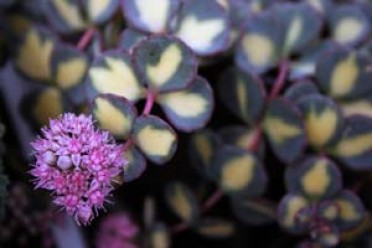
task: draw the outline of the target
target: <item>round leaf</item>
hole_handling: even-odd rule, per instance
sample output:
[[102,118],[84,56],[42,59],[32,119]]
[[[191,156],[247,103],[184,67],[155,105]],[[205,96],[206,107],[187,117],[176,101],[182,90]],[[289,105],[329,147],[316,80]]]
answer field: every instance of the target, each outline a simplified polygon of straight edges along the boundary
[[372,168],[371,160],[372,158],[372,118],[367,117],[359,115],[355,115],[348,118],[344,129],[342,138],[335,146],[332,153],[336,156],[350,168],[356,170],[368,170]]
[[292,163],[302,155],[304,151],[306,143],[306,136],[302,119],[299,111],[295,105],[288,102],[284,99],[279,98],[270,100],[263,123],[264,130],[267,135],[273,150],[279,158],[287,163]]
[[197,59],[190,49],[183,43],[176,38],[169,36],[154,36],[141,41],[133,51],[134,61],[142,80],[143,84],[147,85],[152,90],[161,92],[184,89],[191,83],[195,76],[197,68]]
[[140,149],[149,160],[156,164],[163,164],[167,162],[172,158],[175,153],[177,146],[177,139],[176,134],[172,128],[165,122],[159,118],[155,116],[149,115],[141,116],[136,119],[134,126],[134,134],[135,142]]
[[263,85],[259,78],[250,73],[243,73],[235,69],[231,68],[225,72],[218,84],[219,92],[222,100],[229,109],[247,123],[252,123],[256,121],[261,115],[264,107],[265,96],[266,96]]
[[227,49],[230,31],[227,12],[214,0],[188,0],[184,2],[180,13],[178,21],[174,30],[175,35],[183,41],[199,56],[209,56]]
[[132,101],[136,101],[143,96],[143,88],[142,88],[136,73],[132,65],[130,55],[124,52],[113,51],[109,51],[104,53],[95,60],[89,70],[88,74],[89,76],[87,86],[90,99],[94,98],[97,94],[112,94],[120,96]]
[[119,6],[119,0],[99,0],[101,1],[93,0],[83,0],[82,3],[84,9],[86,10],[88,19],[92,22],[97,24],[101,24],[111,18]]
[[355,101],[342,102],[341,105],[342,110],[344,117],[350,117],[354,115],[360,115],[372,118],[372,99],[366,98],[368,99],[363,99]]
[[333,101],[329,98],[319,95],[310,95],[306,97],[303,97],[298,103],[301,110],[304,116],[306,134],[309,142],[313,147],[319,149],[332,144],[340,138],[342,132],[343,124],[343,118],[341,113],[339,109]]
[[132,53],[133,49],[142,39],[146,38],[146,34],[136,30],[130,28],[126,28],[121,34],[118,46],[119,48],[129,52],[130,53]]
[[295,103],[299,101],[302,97],[307,96],[311,94],[318,94],[319,92],[314,82],[313,82],[309,80],[305,80],[303,81],[297,82],[291,85],[286,91],[284,95],[284,97]]
[[107,130],[115,137],[119,139],[125,139],[129,137],[132,131],[134,121],[137,115],[136,109],[124,98],[112,95],[99,95],[94,99],[91,112],[97,121],[100,128]]
[[308,230],[304,226],[300,225],[297,220],[296,221],[299,212],[309,206],[309,202],[300,194],[287,194],[280,202],[278,208],[278,220],[280,225],[288,231],[295,234],[305,233]]
[[166,191],[166,199],[169,206],[178,217],[184,221],[188,223],[194,222],[198,219],[199,215],[199,207],[196,199],[194,195],[190,189],[181,183],[177,182],[178,183],[172,183],[167,186]]
[[147,164],[145,159],[143,156],[136,148],[132,147],[131,149],[127,151],[125,155],[126,155],[128,160],[128,164],[124,166],[123,174],[124,182],[129,182],[138,179],[144,172],[146,168]]
[[[236,146],[242,149],[248,149],[249,151],[256,141],[255,139],[256,135],[256,130],[252,128],[250,128],[246,126],[229,126],[227,127],[222,128],[224,129],[219,130],[219,134],[225,143],[229,144],[230,145]],[[264,143],[262,139],[261,142],[261,146],[259,150],[263,150],[264,147],[262,146]]]
[[211,173],[223,191],[229,194],[240,194],[250,196],[254,196],[262,194],[265,189],[267,182],[267,177],[261,162],[251,153],[236,147],[228,146],[224,146],[218,150],[214,156]]
[[169,27],[171,20],[180,8],[181,2],[180,0],[123,0],[122,3],[122,10],[124,15],[126,19],[130,24],[132,26],[138,29],[146,32],[157,33],[163,33],[167,31]]
[[212,114],[214,105],[213,92],[207,81],[203,78],[197,77],[191,85],[185,90],[167,93],[160,94],[157,100],[160,104],[169,120],[177,129],[189,132],[199,129],[206,125]]
[[339,48],[325,55],[320,58],[316,68],[316,73],[317,81],[321,89],[333,97],[338,98],[355,99],[372,93],[372,85],[368,82],[372,76],[372,71],[368,70],[369,60],[355,52],[343,48]]
[[350,191],[343,190],[335,200],[335,202],[338,206],[340,210],[339,217],[337,221],[337,226],[342,230],[347,230],[355,227],[362,222],[364,218],[366,213],[363,204],[357,195]]
[[286,182],[288,190],[293,193],[299,193],[307,197],[311,200],[318,201],[321,199],[328,199],[332,197],[339,191],[342,189],[342,179],[341,174],[337,166],[325,157],[309,157],[299,164],[288,167],[285,177]]

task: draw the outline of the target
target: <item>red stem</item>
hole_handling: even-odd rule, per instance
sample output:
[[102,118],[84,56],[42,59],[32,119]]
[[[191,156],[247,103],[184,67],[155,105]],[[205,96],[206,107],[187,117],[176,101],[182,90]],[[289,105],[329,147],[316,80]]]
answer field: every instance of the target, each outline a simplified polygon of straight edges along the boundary
[[204,213],[206,212],[219,202],[220,200],[224,195],[224,193],[220,190],[218,189],[206,200],[202,208],[202,212]]
[[154,92],[148,91],[147,94],[146,99],[146,103],[142,114],[144,115],[148,115],[151,111],[153,107],[154,103],[156,99],[156,94]]
[[282,89],[284,87],[289,68],[289,64],[288,61],[284,60],[280,63],[279,74],[273,86],[269,97],[272,98],[276,97]]
[[87,46],[91,40],[96,31],[95,27],[91,27],[87,29],[79,41],[77,45],[77,48],[81,51],[85,50]]

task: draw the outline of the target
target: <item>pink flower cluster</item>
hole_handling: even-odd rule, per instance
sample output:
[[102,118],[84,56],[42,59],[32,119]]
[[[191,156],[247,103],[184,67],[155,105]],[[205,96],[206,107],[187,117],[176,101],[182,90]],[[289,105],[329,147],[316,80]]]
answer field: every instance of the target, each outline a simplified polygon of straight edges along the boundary
[[36,161],[30,173],[35,177],[35,188],[40,188],[53,191],[54,203],[64,208],[68,213],[74,217],[78,224],[88,224],[107,201],[107,197],[113,189],[112,184],[117,176],[122,172],[124,166],[128,163],[124,155],[124,147],[121,145],[116,145],[113,139],[108,132],[97,130],[95,127],[91,116],[80,115],[78,116],[70,113],[61,115],[59,119],[50,120],[49,127],[42,128],[42,137],[38,137],[36,141],[31,144],[34,150]]
[[137,248],[136,239],[139,233],[139,229],[137,225],[133,222],[126,212],[120,212],[116,213],[110,214],[102,220],[98,232],[96,236],[96,248],[103,248],[107,247],[114,248]]

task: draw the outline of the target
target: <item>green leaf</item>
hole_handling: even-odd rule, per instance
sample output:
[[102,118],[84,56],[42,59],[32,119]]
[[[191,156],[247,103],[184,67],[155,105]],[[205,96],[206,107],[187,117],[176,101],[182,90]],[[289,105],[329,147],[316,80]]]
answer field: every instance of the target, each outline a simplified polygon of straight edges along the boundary
[[288,167],[285,175],[285,179],[288,190],[293,193],[297,193],[301,194],[305,196],[311,201],[317,201],[331,198],[335,196],[342,188],[342,180],[341,173],[335,164],[328,159],[324,157],[309,157],[303,160],[300,164],[293,165]]
[[195,196],[189,188],[183,184],[179,182],[173,182],[175,183],[168,184],[166,188],[166,199],[169,206],[176,215],[183,221],[187,223],[195,223],[199,217],[200,213],[198,203]]
[[261,163],[255,155],[249,152],[236,147],[228,146],[224,146],[217,151],[214,157],[211,171],[212,175],[223,191],[228,194],[255,196],[262,194],[265,189],[267,182],[267,176]]
[[368,69],[369,59],[353,51],[348,50],[344,48],[333,49],[332,52],[324,55],[320,58],[316,68],[316,75],[318,84],[321,89],[329,94],[330,96],[341,99],[358,99],[369,94],[372,94],[372,85],[368,82],[372,76],[372,71]]
[[148,159],[154,163],[159,165],[164,164],[170,160],[174,155],[177,148],[177,138],[176,134],[172,128],[165,122],[159,118],[155,116],[149,115],[144,115],[146,116],[141,116],[136,119],[134,125],[134,136],[135,142],[142,152]]
[[133,126],[134,121],[137,116],[137,112],[133,105],[132,105],[124,98],[113,95],[98,95],[93,101],[91,111],[93,115],[98,122],[98,124],[102,129],[107,130],[116,138],[121,139],[127,139],[131,134]]
[[212,115],[214,104],[213,92],[207,81],[203,78],[197,77],[191,85],[185,90],[178,91],[160,94],[157,99],[170,122],[179,130],[190,132],[201,128],[206,125]]
[[93,63],[89,70],[88,75],[87,89],[89,98],[91,99],[100,94],[112,94],[123,97],[131,101],[135,101],[143,97],[144,93],[136,72],[133,68],[130,55],[125,52],[120,52],[112,50],[101,54]]
[[250,73],[242,73],[241,71],[231,68],[226,71],[219,82],[218,87],[220,95],[222,100],[225,104],[232,112],[243,120],[247,123],[254,123],[261,115],[264,107],[264,103],[266,95],[263,84],[261,80]]
[[197,59],[190,49],[183,43],[176,38],[169,36],[161,35],[163,36],[153,36],[140,42],[133,51],[134,62],[139,73],[141,75],[142,83],[152,90],[157,92],[161,92],[185,89],[192,81],[195,77],[197,66]]
[[270,101],[263,122],[263,127],[273,150],[279,159],[289,164],[300,158],[303,153],[307,143],[303,120],[300,112],[295,105],[282,98],[277,98]]

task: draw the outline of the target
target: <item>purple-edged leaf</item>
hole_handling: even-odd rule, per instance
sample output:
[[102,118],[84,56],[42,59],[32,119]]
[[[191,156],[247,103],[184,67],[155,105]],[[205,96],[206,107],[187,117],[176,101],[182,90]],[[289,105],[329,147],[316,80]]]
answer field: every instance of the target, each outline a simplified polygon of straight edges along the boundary
[[251,3],[245,0],[219,0],[220,4],[227,10],[232,28],[232,30],[230,34],[230,43],[235,43],[235,42],[238,38],[240,31],[241,26],[243,25],[248,15],[253,12],[252,8],[251,7]]
[[66,46],[58,43],[53,51],[51,59],[52,67],[52,74],[53,80],[58,87],[65,91],[67,91],[77,86],[82,84],[88,68],[88,59],[85,54],[80,51],[72,46]]
[[331,225],[326,231],[322,231],[318,233],[320,234],[316,237],[316,242],[317,244],[322,246],[323,247],[334,247],[339,243],[341,238],[341,235],[340,231],[338,227],[334,225]]
[[227,49],[230,35],[230,27],[227,11],[214,0],[186,0],[183,4],[178,21],[174,30],[175,35],[187,44],[198,56],[210,56]]
[[125,98],[131,101],[135,101],[143,97],[143,89],[132,64],[130,55],[126,53],[112,50],[104,53],[94,61],[88,72],[88,78],[87,87],[88,95],[90,99],[94,98],[97,94],[114,94]]
[[222,100],[225,104],[234,114],[238,116],[247,123],[253,123],[260,117],[264,107],[264,103],[266,94],[264,88],[263,84],[261,80],[250,73],[243,73],[236,69],[232,68],[226,71],[219,82],[218,86],[220,95]]
[[358,44],[366,38],[369,34],[371,28],[368,20],[362,11],[357,6],[353,5],[344,5],[338,7],[331,12],[330,21],[331,30],[333,39],[339,43],[343,45],[354,46]]
[[282,98],[277,98],[270,101],[264,118],[263,125],[264,129],[273,150],[280,160],[284,161],[289,164],[300,158],[304,151],[306,143],[306,136],[304,128],[304,124],[300,113],[296,106]]
[[323,15],[326,15],[330,10],[333,6],[333,4],[332,0],[306,0],[303,2],[306,2],[308,4],[313,8],[319,13]]
[[162,248],[171,247],[171,234],[168,230],[165,224],[160,222],[156,222],[150,229],[147,239],[149,246],[149,247],[156,248]]
[[206,125],[212,115],[214,104],[213,92],[207,81],[203,78],[197,77],[191,85],[191,86],[184,90],[160,94],[157,99],[169,120],[177,129],[189,132],[199,129]]
[[205,129],[194,133],[191,137],[189,146],[190,150],[190,157],[194,165],[201,174],[209,176],[212,159],[216,151],[220,146],[222,142],[219,137],[212,131],[208,129]]
[[26,117],[28,117],[32,119],[38,127],[46,125],[49,123],[49,119],[54,119],[58,117],[65,112],[68,112],[72,110],[71,104],[67,100],[60,90],[54,87],[44,87],[41,89],[39,89],[27,96],[24,100],[21,107]]
[[303,212],[310,204],[305,197],[299,194],[292,194],[292,193],[284,196],[280,202],[278,208],[278,220],[281,227],[292,233],[297,234],[306,233],[308,229],[297,220],[299,213]]
[[206,218],[198,222],[195,228],[197,232],[203,236],[210,238],[227,238],[233,235],[235,228],[234,224],[230,221],[218,218]]
[[320,203],[319,204],[316,211],[318,212],[316,214],[322,218],[326,219],[327,221],[332,222],[336,220],[339,217],[340,213],[340,208],[338,205],[338,204],[331,200],[327,201],[323,201]]
[[342,161],[346,165],[352,169],[357,170],[368,170],[372,168],[372,118],[359,115],[355,115],[347,118],[345,127],[343,133],[342,139],[337,143],[332,151],[332,154]]
[[124,98],[113,95],[99,95],[93,100],[91,112],[97,121],[101,129],[108,130],[115,138],[122,139],[127,139],[131,134],[133,126],[134,121],[137,116],[137,112],[134,106],[130,103]]
[[264,73],[276,65],[278,61],[280,49],[280,34],[279,23],[276,22],[271,12],[266,11],[250,18],[247,22],[246,26],[243,30],[243,34],[241,39],[238,43],[235,52],[235,61],[240,68],[246,72]]
[[297,102],[303,97],[307,96],[311,94],[319,94],[319,91],[316,85],[313,81],[309,80],[305,80],[294,83],[285,91],[284,98],[286,98],[295,103]]
[[57,30],[62,33],[69,33],[79,31],[81,31],[86,28],[88,24],[82,12],[81,6],[79,1],[69,0],[49,0],[44,2],[44,12],[47,17],[50,24]]
[[213,177],[225,193],[232,194],[240,194],[248,196],[256,196],[262,194],[266,187],[267,181],[267,176],[262,164],[254,154],[240,148],[231,146],[225,146],[216,151],[212,164],[211,173]]
[[163,33],[168,31],[170,24],[172,19],[178,11],[181,5],[181,0],[122,0],[122,10],[125,17],[132,27],[141,30],[145,32],[156,33]]
[[309,76],[313,76],[315,73],[316,68],[316,64],[319,58],[320,57],[325,53],[329,51],[335,47],[336,46],[335,42],[328,40],[326,40],[306,50],[299,58],[294,61],[291,62],[290,67],[291,67],[290,76],[289,76],[291,80],[300,79],[301,79],[305,78]]
[[362,99],[354,101],[341,102],[340,104],[344,117],[349,117],[355,115],[362,115],[367,117],[372,118],[372,97],[367,97],[364,99]]
[[[241,148],[242,149],[251,149],[255,144],[256,130],[253,128],[245,126],[241,126],[235,125],[237,126],[230,126],[222,128],[218,133],[220,135],[224,142],[230,145],[236,146]],[[264,147],[264,141],[262,138],[260,141],[260,147],[259,152],[263,151]]]
[[273,10],[273,14],[276,20],[279,24],[282,32],[281,33],[282,38],[281,39],[281,56],[286,57],[292,52],[296,52],[300,51],[308,46],[312,42],[316,40],[319,36],[321,25],[321,20],[316,12],[310,6],[301,3],[295,4],[287,3],[289,4],[283,4],[277,5]]
[[293,166],[288,167],[285,175],[285,179],[288,190],[293,193],[297,193],[301,194],[305,196],[310,200],[318,201],[321,199],[327,199],[332,198],[336,194],[342,189],[342,180],[341,173],[335,164],[328,159],[324,157],[308,157],[303,161],[299,164],[291,165]]
[[40,28],[33,27],[28,29],[23,35],[20,43],[17,49],[15,59],[15,64],[18,70],[24,75],[31,79],[39,81],[45,82],[50,80],[52,75],[51,60],[53,50],[55,47],[55,37],[48,32]]
[[123,178],[125,183],[138,179],[144,172],[146,168],[147,164],[145,159],[143,156],[136,148],[133,147],[125,153],[129,162],[124,168],[123,173]]
[[317,149],[320,149],[330,145],[337,141],[341,136],[343,125],[343,117],[341,112],[338,106],[331,99],[324,96],[314,94],[307,96],[303,97],[297,102],[300,108],[304,117],[306,134],[310,145]]
[[344,48],[338,48],[329,53],[324,55],[320,58],[316,68],[316,77],[320,88],[331,96],[336,98],[351,99],[359,98],[368,94],[372,94],[372,84],[368,83],[372,75],[372,70],[368,70],[369,63],[369,59],[356,53],[356,52],[348,50]]
[[86,13],[85,13],[90,22],[97,24],[101,24],[111,18],[115,12],[119,7],[119,0],[83,0],[82,2],[82,6],[84,9]]
[[172,158],[175,153],[177,146],[177,138],[176,134],[172,128],[165,122],[161,119],[155,116],[149,115],[141,116],[136,119],[134,125],[134,136],[135,142],[142,152],[148,159],[154,163],[159,165],[163,164],[167,162]]
[[355,227],[362,222],[366,214],[364,206],[359,197],[354,193],[350,191],[344,190],[337,197],[334,201],[338,206],[340,210],[339,217],[336,222],[338,227],[342,230],[347,230]]
[[147,37],[148,36],[144,33],[140,31],[134,30],[136,29],[126,28],[122,33],[120,37],[118,47],[127,51],[130,53],[132,53],[134,47],[143,39]]
[[197,66],[197,58],[190,49],[186,45],[176,38],[163,35],[165,36],[153,36],[140,42],[134,50],[133,52],[134,62],[144,85],[148,86],[151,90],[163,92],[184,89],[190,84],[195,77]]
[[173,182],[175,183],[168,184],[165,191],[166,200],[169,206],[176,215],[183,221],[187,223],[193,223],[199,218],[200,212],[198,203],[196,198],[192,191],[185,185],[179,182]]
[[275,206],[273,206],[267,202],[257,199],[249,197],[232,197],[231,199],[233,212],[237,219],[242,222],[249,225],[263,225],[275,222],[276,220],[276,211]]

